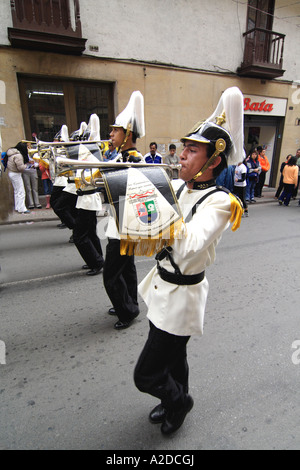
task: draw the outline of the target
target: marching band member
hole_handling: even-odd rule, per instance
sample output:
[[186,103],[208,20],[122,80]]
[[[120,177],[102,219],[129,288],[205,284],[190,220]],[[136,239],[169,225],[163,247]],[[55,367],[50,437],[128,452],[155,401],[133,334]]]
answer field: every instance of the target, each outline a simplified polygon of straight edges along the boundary
[[[109,311],[110,314],[117,314],[118,320],[113,327],[118,330],[128,328],[139,313],[137,286],[137,274],[134,259],[134,255],[120,255],[120,238],[114,218],[110,216],[106,234],[108,238],[103,275],[105,289],[111,301],[113,306]],[[118,155],[115,159],[121,161],[137,162],[142,161],[143,157],[136,149],[136,139],[144,136],[145,132],[144,125],[144,103],[142,94],[138,91],[133,92],[126,108],[118,115],[110,133],[110,137],[114,147],[118,148]]]
[[[216,187],[216,176],[228,165],[243,159],[243,96],[238,88],[234,87],[225,91],[214,114],[205,122],[196,126],[193,131],[181,139],[184,147],[180,157],[182,168],[179,176],[185,183],[180,189],[179,202],[185,219],[186,229],[185,236],[174,241],[172,247],[168,246],[156,256],[157,264],[140,284],[139,291],[148,307],[147,316],[150,322],[150,330],[148,338],[135,368],[134,379],[138,389],[159,399],[160,403],[151,411],[149,418],[152,423],[161,423],[161,431],[165,436],[175,432],[183,423],[187,414],[193,408],[193,399],[189,393],[188,381],[187,344],[191,335],[202,334],[205,308],[208,292],[208,282],[204,271],[215,260],[215,250],[224,230],[233,222],[232,230],[237,230],[243,211],[239,200],[227,191]],[[225,124],[223,114],[222,120],[215,120],[225,110]]]
[[[86,264],[83,267],[83,269],[88,269],[86,275],[91,276],[100,274],[103,268],[104,262],[103,254],[100,240],[97,234],[97,212],[102,210],[102,203],[100,194],[94,186],[85,185],[81,188],[77,188],[77,197],[76,208],[77,212],[74,220],[73,239],[75,245]],[[84,134],[83,138],[87,137],[87,141],[100,141],[100,123],[99,118],[96,114],[92,114]],[[98,158],[90,152],[88,146],[83,145],[86,142],[80,142],[79,149],[78,161],[98,162]]]
[[[74,227],[76,212],[76,205],[77,199],[76,188],[74,182],[70,183],[65,175],[60,175],[56,176],[53,184],[53,188],[50,200],[50,204],[52,208],[55,213],[60,219],[63,225],[67,227],[72,231]],[[54,142],[69,142],[69,134],[67,126],[64,124],[54,138]],[[73,243],[73,232],[69,241]]]

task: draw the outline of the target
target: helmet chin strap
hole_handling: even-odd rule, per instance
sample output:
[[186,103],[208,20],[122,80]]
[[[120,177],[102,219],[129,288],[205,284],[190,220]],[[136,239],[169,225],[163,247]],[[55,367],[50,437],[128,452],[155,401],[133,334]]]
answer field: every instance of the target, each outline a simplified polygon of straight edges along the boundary
[[129,135],[131,131],[131,123],[129,123],[127,127],[127,128],[126,132],[125,137],[121,145],[118,150],[118,152],[121,152],[128,139]]
[[226,147],[226,143],[224,139],[221,138],[216,141],[215,146],[215,151],[212,155],[207,161],[202,168],[189,182],[193,182],[198,178],[207,170],[209,166],[211,166],[220,153],[224,151]]

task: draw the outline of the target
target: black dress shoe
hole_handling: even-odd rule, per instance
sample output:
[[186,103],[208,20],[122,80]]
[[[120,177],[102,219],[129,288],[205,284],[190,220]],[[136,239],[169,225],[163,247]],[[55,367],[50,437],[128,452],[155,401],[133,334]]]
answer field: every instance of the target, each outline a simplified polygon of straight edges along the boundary
[[150,412],[149,417],[150,422],[154,424],[163,423],[166,417],[166,411],[162,404],[159,404]]
[[94,276],[100,274],[103,268],[103,267],[99,268],[94,268],[87,272],[86,275],[90,276]]
[[114,307],[113,307],[109,309],[108,312],[110,315],[116,315],[116,311]]
[[82,266],[82,269],[87,270],[88,269],[92,269],[87,265],[86,264]]
[[58,228],[63,229],[67,228],[67,226],[63,223],[61,223],[57,225]]
[[123,322],[119,320],[120,321],[118,321],[114,324],[114,328],[117,330],[125,329],[129,327],[132,323],[132,321],[127,322]]
[[184,421],[187,414],[192,408],[194,403],[192,397],[188,394],[185,399],[185,403],[183,408],[179,411],[175,411],[167,412],[165,421],[163,423],[161,427],[161,430],[162,434],[166,435],[170,435],[171,434],[180,428]]

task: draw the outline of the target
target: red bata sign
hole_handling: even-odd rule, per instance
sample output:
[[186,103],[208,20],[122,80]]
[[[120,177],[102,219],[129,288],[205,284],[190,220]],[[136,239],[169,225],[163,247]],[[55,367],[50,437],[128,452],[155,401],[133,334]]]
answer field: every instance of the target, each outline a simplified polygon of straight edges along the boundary
[[267,103],[265,99],[261,102],[256,102],[254,101],[252,102],[251,98],[244,98],[244,112],[247,111],[265,112],[269,112],[269,113],[273,111],[273,104],[271,103]]

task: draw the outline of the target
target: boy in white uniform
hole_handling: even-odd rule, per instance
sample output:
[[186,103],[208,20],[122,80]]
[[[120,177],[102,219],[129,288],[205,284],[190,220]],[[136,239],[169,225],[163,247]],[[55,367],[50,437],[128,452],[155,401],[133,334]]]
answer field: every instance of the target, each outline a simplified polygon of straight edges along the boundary
[[[148,318],[150,322],[150,330],[148,339],[137,363],[134,374],[135,383],[138,389],[160,399],[160,403],[150,413],[150,422],[161,423],[161,432],[166,435],[174,432],[182,425],[187,413],[193,408],[193,400],[188,391],[188,377],[189,373],[186,348],[190,336],[194,334],[202,334],[205,308],[208,291],[208,282],[205,275],[205,269],[215,260],[215,249],[224,230],[234,221],[233,231],[238,228],[243,210],[239,201],[232,195],[215,187],[215,178],[226,166],[229,157],[241,159],[243,151],[243,98],[239,89],[233,88],[225,91],[213,116],[182,139],[184,148],[180,156],[181,169],[179,177],[186,182],[178,198],[186,224],[186,232],[183,238],[175,240],[173,247],[166,247],[156,258],[158,263],[140,284],[139,291],[148,307]],[[231,128],[231,133],[213,122],[225,110],[226,126]],[[237,131],[232,129],[230,122],[232,99],[235,103],[233,117]]]

